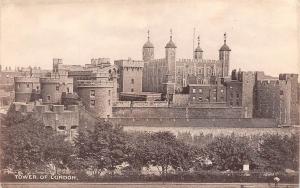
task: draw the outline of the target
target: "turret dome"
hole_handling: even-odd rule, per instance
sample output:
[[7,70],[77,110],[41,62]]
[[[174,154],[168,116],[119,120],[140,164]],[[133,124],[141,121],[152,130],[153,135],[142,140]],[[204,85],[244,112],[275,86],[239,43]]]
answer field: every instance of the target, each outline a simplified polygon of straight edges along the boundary
[[175,44],[172,40],[172,37],[169,42],[166,44],[165,48],[177,48]]
[[224,42],[223,46],[218,50],[221,51],[231,51],[231,50],[227,44],[226,43],[226,33],[224,33]]
[[143,48],[154,48],[154,45],[148,40],[143,46]]
[[223,45],[219,50],[220,51],[231,51],[231,50],[227,44],[225,42]]

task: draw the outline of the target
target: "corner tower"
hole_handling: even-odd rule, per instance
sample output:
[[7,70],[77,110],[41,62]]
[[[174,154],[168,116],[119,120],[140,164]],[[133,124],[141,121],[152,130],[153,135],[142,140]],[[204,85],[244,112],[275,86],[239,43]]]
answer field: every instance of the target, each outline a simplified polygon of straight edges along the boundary
[[170,41],[166,44],[165,49],[166,60],[168,69],[167,68],[168,72],[168,75],[169,73],[172,77],[172,82],[175,82],[175,75],[176,71],[175,67],[176,49],[177,48],[175,44],[172,40],[172,29],[170,32]]
[[198,36],[198,45],[194,52],[194,59],[199,60],[201,60],[203,57],[203,51],[200,46],[200,36]]
[[143,45],[143,61],[146,62],[150,61],[154,59],[154,46],[150,41],[150,35],[149,37],[150,32],[148,29],[148,35],[147,39],[148,38],[147,42]]
[[222,77],[225,77],[229,75],[229,71],[230,53],[231,49],[229,47],[226,43],[226,33],[224,33],[224,42],[223,46],[219,49],[219,60],[221,61],[222,65]]

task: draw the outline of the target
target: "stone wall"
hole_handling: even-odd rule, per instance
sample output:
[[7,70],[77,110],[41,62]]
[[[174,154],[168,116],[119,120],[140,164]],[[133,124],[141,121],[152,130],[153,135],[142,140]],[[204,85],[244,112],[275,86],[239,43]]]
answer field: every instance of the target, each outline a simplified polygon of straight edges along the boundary
[[135,107],[133,106],[129,108],[127,107],[120,107],[114,106],[112,110],[112,117],[130,117],[141,118],[139,117],[148,118],[164,118],[168,117],[173,118],[187,118],[185,117],[194,118],[243,118],[245,112],[243,108],[241,107],[229,107],[211,108],[183,107],[149,107],[145,106]]
[[62,105],[41,105],[27,104],[19,102],[13,102],[11,110],[14,110],[11,112],[20,112],[23,114],[33,114],[36,118],[41,120],[47,128],[50,128],[68,136],[69,139],[73,139],[75,135],[77,135],[79,127],[79,113],[78,106],[76,105],[71,105],[66,108]]
[[215,128],[219,127],[236,128],[275,128],[277,127],[276,123],[274,119],[267,119],[259,118],[261,119],[245,118],[232,119],[224,118],[215,119],[195,118],[112,118],[108,120],[113,123],[121,125],[127,127],[127,126],[134,127],[141,127],[139,126],[146,127],[178,127],[206,127]]

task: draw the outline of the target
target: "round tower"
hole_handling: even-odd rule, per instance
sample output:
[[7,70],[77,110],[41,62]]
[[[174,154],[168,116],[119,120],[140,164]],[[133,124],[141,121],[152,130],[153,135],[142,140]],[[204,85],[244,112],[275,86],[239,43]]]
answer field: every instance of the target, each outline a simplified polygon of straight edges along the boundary
[[150,37],[149,35],[150,33],[148,29],[148,35],[147,39],[148,38],[147,42],[143,45],[143,61],[148,62],[146,61],[150,61],[154,59],[154,46],[150,41]]
[[15,102],[27,102],[25,103],[38,99],[40,92],[40,83],[39,78],[35,77],[14,77],[15,93]]
[[194,52],[194,59],[199,60],[201,60],[203,57],[203,51],[201,47],[200,46],[200,36],[198,36],[198,45]]
[[96,115],[101,118],[108,118],[112,116],[112,105],[114,98],[114,81],[108,79],[104,77],[100,78],[99,76],[96,80],[82,80],[78,81],[78,94],[80,97],[83,104],[88,111],[95,114]]
[[230,53],[231,49],[229,47],[226,43],[226,33],[224,33],[224,42],[223,46],[219,49],[219,60],[221,61],[222,65],[222,77],[225,77],[229,75],[229,69],[230,63],[229,65],[230,61]]
[[41,96],[43,103],[61,103],[62,94],[65,93],[73,93],[73,80],[72,78],[64,77],[46,77],[40,79],[41,85]]
[[172,30],[170,30],[170,39],[168,43],[166,44],[165,49],[166,60],[168,67],[168,74],[172,75],[172,82],[175,82],[175,75],[176,71],[175,73],[176,67],[175,63],[176,53],[176,48],[177,48],[175,44],[172,40]]

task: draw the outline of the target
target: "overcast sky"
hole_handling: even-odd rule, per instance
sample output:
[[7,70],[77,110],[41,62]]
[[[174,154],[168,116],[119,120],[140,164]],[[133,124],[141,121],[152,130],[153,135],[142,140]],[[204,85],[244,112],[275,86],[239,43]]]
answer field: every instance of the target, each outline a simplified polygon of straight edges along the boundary
[[227,43],[232,50],[231,55],[231,69],[238,68],[249,71],[260,70],[272,75],[276,75],[282,72],[291,73],[298,73],[300,69],[299,44],[299,25],[300,15],[296,12],[300,12],[298,0],[257,0],[247,1],[234,0],[224,1],[198,0],[192,1],[176,0],[164,1],[154,0],[150,1],[124,0],[101,1],[57,0],[48,1],[36,0],[19,1],[3,0],[1,7],[1,39],[0,44],[2,66],[40,66],[44,68],[52,68],[52,58],[62,58],[65,64],[84,64],[89,63],[91,58],[104,57],[112,58],[110,60],[131,58],[138,60],[142,59],[142,47],[147,38],[147,30],[150,30],[151,40],[155,47],[155,58],[164,58],[164,45],[168,42],[170,27],[173,31],[173,40],[177,46],[177,58],[192,58],[193,28],[196,28],[196,35],[200,34],[202,47],[205,59],[217,59],[219,49],[223,43],[223,32],[227,33]]

